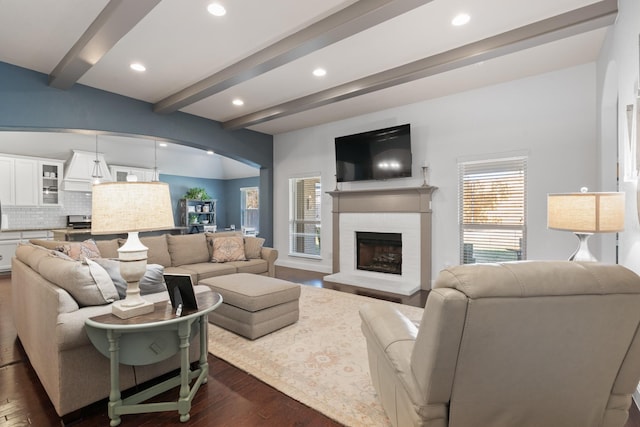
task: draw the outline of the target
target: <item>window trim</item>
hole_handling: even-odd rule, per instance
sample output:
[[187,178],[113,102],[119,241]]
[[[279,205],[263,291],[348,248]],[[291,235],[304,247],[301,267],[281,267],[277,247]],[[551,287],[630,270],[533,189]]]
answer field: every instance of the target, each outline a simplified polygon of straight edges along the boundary
[[[288,181],[289,189],[289,207],[288,230],[288,256],[318,260],[322,259],[322,245],[318,242],[318,254],[311,254],[303,252],[297,252],[293,250],[293,243],[294,235],[309,235],[309,233],[293,233],[292,231],[295,224],[315,224],[321,228],[322,224],[321,208],[322,182],[322,178],[320,173],[307,175],[290,177]],[[319,218],[313,220],[307,219],[295,220],[296,209],[295,202],[297,198],[296,184],[302,180],[318,179],[317,185],[320,187],[320,195],[314,195],[314,203],[319,204],[314,210]]]
[[[458,161],[458,195],[459,247],[459,263],[464,264],[468,254],[467,242],[465,242],[465,233],[474,230],[494,230],[499,238],[500,231],[517,231],[521,232],[519,248],[517,259],[527,260],[527,188],[528,184],[527,177],[528,155],[515,155],[514,156],[496,157],[477,160],[466,159]],[[505,217],[513,220],[508,224],[499,224],[492,222],[465,223],[465,177],[471,174],[469,170],[479,173],[490,173],[492,168],[496,173],[514,171],[522,174],[522,190],[517,192],[522,198],[521,224],[513,223],[514,215]],[[501,262],[497,258],[487,262]],[[479,178],[478,182],[482,182]]]

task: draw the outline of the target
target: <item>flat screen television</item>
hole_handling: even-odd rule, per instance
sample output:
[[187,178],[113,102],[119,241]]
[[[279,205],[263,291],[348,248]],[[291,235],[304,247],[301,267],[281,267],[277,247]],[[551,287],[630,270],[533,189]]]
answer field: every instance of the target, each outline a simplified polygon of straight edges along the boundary
[[412,161],[410,123],[397,126],[350,135],[335,138],[335,148],[337,181],[342,182],[371,180],[382,180],[412,176]]

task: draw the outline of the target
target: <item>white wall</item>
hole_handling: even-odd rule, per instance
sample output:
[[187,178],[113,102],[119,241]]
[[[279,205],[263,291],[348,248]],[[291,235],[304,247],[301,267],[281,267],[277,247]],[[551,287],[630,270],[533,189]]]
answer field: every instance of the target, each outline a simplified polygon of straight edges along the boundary
[[[566,259],[577,246],[577,239],[571,233],[546,230],[546,194],[550,192],[571,192],[585,186],[595,190],[598,184],[597,166],[595,64],[591,63],[568,69],[370,114],[274,136],[274,245],[279,251],[278,265],[331,272],[331,197],[325,194],[322,201],[322,261],[309,260],[288,256],[288,178],[320,172],[324,191],[334,190],[335,184],[334,137],[406,123],[412,126],[413,178],[385,181],[341,184],[341,190],[388,187],[419,186],[422,182],[421,166],[426,162],[430,168],[429,183],[439,188],[433,193],[433,255],[432,266],[434,278],[446,265],[459,263],[457,164],[459,158],[492,157],[524,152],[528,154],[528,241],[527,250],[529,259]],[[591,245],[597,250],[597,239]]]
[[[618,152],[618,162],[620,166],[620,190],[626,192],[625,231],[619,234],[619,262],[640,274],[640,229],[637,200],[638,179],[630,172],[628,166],[632,156],[628,148],[629,142],[626,118],[626,106],[632,104],[640,107],[638,99],[639,64],[640,4],[637,0],[618,0],[619,11],[615,26],[609,32],[603,47],[598,65],[597,79],[598,83],[601,136],[601,145],[609,147],[608,152]],[[603,157],[600,161],[600,170],[610,167],[611,161]],[[610,114],[612,106],[617,109],[617,114]]]

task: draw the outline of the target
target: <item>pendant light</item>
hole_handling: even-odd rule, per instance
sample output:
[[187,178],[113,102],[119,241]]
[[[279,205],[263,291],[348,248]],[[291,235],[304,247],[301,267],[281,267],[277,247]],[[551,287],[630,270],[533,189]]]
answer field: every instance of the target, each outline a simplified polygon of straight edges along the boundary
[[151,181],[154,182],[159,182],[159,173],[157,165],[157,143],[154,139],[154,162],[153,175]]
[[100,184],[103,177],[101,174],[100,167],[100,162],[98,156],[98,136],[96,133],[95,152],[95,157],[94,164],[92,172],[92,180],[93,184]]

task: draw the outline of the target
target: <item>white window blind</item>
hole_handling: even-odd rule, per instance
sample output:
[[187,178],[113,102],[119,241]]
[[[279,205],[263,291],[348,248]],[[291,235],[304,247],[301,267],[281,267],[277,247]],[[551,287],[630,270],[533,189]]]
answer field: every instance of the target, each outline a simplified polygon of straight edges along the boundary
[[526,259],[526,157],[459,163],[459,190],[460,256],[462,264],[511,261]]
[[320,177],[307,177],[305,178],[294,178],[290,179],[290,217],[289,226],[290,254],[294,255],[312,257],[320,257],[321,197],[321,182]]

